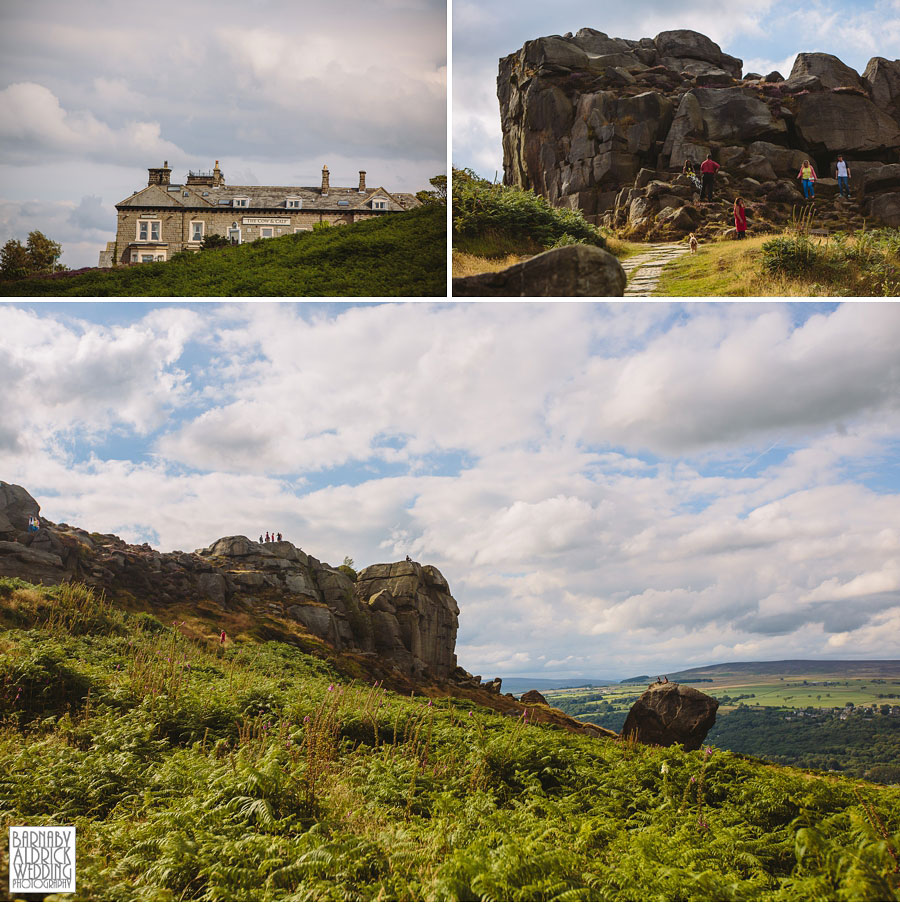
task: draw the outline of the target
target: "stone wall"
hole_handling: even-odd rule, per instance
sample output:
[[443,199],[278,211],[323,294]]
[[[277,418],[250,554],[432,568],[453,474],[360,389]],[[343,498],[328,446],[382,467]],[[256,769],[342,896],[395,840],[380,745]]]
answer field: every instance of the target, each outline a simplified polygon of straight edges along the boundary
[[587,27],[574,35],[537,38],[501,60],[497,84],[503,137],[505,183],[535,190],[556,205],[578,208],[597,224],[630,221],[632,201],[622,191],[645,188],[651,180],[680,187],[660,204],[641,203],[633,214],[638,220],[669,208],[674,212],[694,200],[686,179],[683,186],[673,182],[687,158],[698,164],[711,152],[734,194],[786,204],[798,200],[796,173],[805,157],[811,159],[820,177],[832,177],[835,158],[840,152],[850,164],[854,189],[865,196],[861,214],[890,225],[900,225],[900,209],[891,201],[878,201],[878,196],[900,193],[900,175],[892,175],[877,186],[861,179],[871,169],[900,164],[900,61],[874,57],[862,76],[831,55],[801,52],[787,80],[778,73],[742,75],[742,61],[725,53],[706,36],[687,30],[664,32],[651,39],[619,39]]

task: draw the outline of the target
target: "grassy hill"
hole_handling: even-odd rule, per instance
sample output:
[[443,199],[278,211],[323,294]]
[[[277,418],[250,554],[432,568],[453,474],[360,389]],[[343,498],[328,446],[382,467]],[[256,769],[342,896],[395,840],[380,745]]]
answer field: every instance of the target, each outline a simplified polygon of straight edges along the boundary
[[[78,826],[77,890],[72,899],[357,900],[892,900],[900,887],[900,789],[770,766],[710,748],[688,753],[572,734],[534,721],[536,713],[512,702],[509,717],[436,690],[402,695],[348,676],[337,661],[279,640],[261,641],[250,625],[222,648],[214,624],[190,614],[164,625],[156,616],[113,608],[82,586],[39,587],[6,578],[0,583],[0,811],[2,841],[10,824]],[[0,853],[0,895],[9,881],[4,849]]]
[[737,677],[776,677],[808,679],[815,677],[872,678],[900,677],[900,660],[778,660],[774,661],[724,663],[693,668],[670,674],[670,680],[703,676],[719,680]]
[[446,207],[424,206],[413,211],[376,218],[353,225],[302,233],[204,252],[174,261],[106,270],[97,269],[69,276],[39,277],[0,283],[0,296],[138,296],[285,297],[360,296],[393,297],[445,296],[447,275],[446,234]]

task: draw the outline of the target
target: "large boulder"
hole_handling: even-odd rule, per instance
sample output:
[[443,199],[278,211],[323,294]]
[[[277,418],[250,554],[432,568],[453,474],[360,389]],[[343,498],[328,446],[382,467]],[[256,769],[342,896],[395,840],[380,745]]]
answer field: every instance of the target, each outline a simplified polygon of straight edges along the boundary
[[869,153],[883,151],[896,156],[900,140],[900,126],[895,120],[869,100],[855,95],[826,92],[809,94],[799,99],[795,123],[798,136],[813,154],[825,154],[833,156],[839,153]]
[[598,247],[577,244],[553,249],[501,271],[453,279],[453,296],[487,297],[615,297],[624,295],[626,276],[616,257]]
[[900,192],[894,192],[878,196],[871,201],[868,208],[869,216],[879,221],[886,226],[893,227],[900,227]]
[[783,120],[775,116],[771,108],[748,89],[738,86],[730,88],[696,88],[693,92],[699,103],[705,128],[705,137],[709,142],[723,144],[737,142],[748,142],[759,139],[768,139],[786,136],[787,126]]
[[869,62],[863,74],[870,87],[872,100],[879,108],[888,112],[896,119],[900,121],[900,60],[890,61],[882,57],[874,57]]
[[699,749],[715,722],[718,701],[694,688],[672,682],[651,684],[632,707],[623,726],[622,738],[635,740],[641,743],[668,746],[680,744],[687,750]]
[[436,567],[409,561],[390,564],[378,564],[367,567],[359,573],[354,589],[359,600],[375,613],[380,613],[380,632],[392,639],[395,625],[387,616],[394,616],[404,648],[438,677],[447,678],[457,666],[454,651],[458,621],[459,607],[451,594],[446,580]]
[[29,527],[29,517],[38,518],[40,513],[40,507],[37,501],[21,486],[0,481],[0,534],[13,535],[18,532],[26,532]]
[[743,61],[722,52],[720,46],[701,33],[684,29],[660,32],[653,40],[660,58],[686,59],[711,63],[735,78],[740,78],[742,69]]
[[839,58],[830,54],[818,52],[814,53],[798,53],[789,78],[793,79],[802,76],[815,76],[824,88],[829,89],[844,87],[864,88],[864,82],[856,71],[842,62]]

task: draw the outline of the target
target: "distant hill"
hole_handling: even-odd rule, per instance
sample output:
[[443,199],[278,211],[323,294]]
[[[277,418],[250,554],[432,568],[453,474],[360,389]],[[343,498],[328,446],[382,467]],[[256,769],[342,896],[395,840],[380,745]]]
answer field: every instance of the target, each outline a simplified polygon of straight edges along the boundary
[[668,674],[669,680],[695,679],[699,677],[719,678],[738,675],[768,675],[793,676],[827,675],[833,677],[900,677],[900,660],[782,660],[778,661],[742,662],[725,663],[692,668]]
[[604,686],[618,682],[614,680],[606,679],[573,678],[565,679],[551,679],[520,677],[503,677],[503,691],[515,694],[535,689],[540,691],[566,689],[593,686]]
[[280,237],[188,255],[174,261],[111,269],[90,269],[74,274],[0,282],[0,296],[51,296],[244,297],[342,297],[346,296],[403,297],[445,296],[447,278],[446,207],[430,205],[410,211],[371,219],[357,224]]

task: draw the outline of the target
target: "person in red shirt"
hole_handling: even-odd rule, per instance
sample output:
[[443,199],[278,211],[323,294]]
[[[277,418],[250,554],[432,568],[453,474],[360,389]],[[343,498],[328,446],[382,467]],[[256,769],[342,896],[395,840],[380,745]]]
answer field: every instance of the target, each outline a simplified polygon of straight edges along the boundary
[[744,239],[747,227],[746,212],[743,197],[737,197],[734,203],[734,222],[737,235],[737,239]]
[[712,154],[709,153],[705,161],[701,164],[700,168],[702,176],[701,201],[707,200],[713,202],[713,190],[716,173],[721,165],[712,160]]

